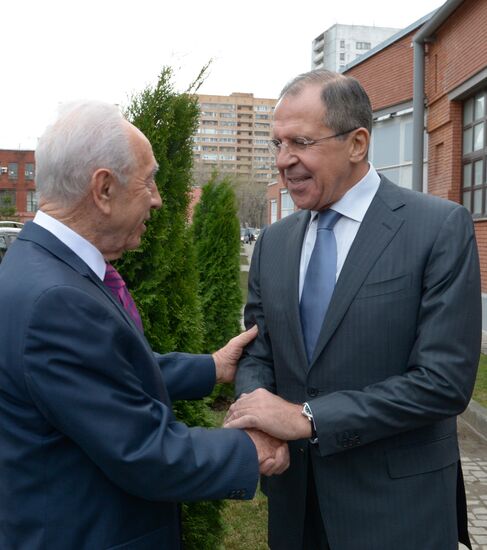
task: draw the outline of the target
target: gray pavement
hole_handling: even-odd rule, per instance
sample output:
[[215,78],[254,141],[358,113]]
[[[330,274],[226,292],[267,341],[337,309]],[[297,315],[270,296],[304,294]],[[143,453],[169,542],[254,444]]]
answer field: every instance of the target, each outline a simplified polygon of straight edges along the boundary
[[[487,409],[472,400],[467,409],[458,419],[459,442],[467,499],[467,504],[469,516],[469,531],[473,550],[487,550]],[[254,243],[244,245],[245,254],[250,264]],[[487,331],[483,331],[481,352],[487,355]],[[245,265],[240,267],[244,271],[248,271],[250,265]],[[465,549],[464,545],[460,545],[459,550]]]

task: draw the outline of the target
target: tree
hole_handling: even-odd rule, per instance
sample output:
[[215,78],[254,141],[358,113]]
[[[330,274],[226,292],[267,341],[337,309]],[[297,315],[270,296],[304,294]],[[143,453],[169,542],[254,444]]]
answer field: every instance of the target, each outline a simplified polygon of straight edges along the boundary
[[239,282],[240,264],[240,233],[235,194],[228,177],[219,182],[215,171],[210,180],[202,189],[201,201],[196,206],[193,221],[193,229],[196,248],[196,255],[199,274],[199,292],[204,315],[204,348],[207,352],[219,348],[232,337],[239,333],[242,300]]
[[[197,291],[198,285],[194,247],[187,221],[192,162],[192,138],[197,126],[199,110],[196,97],[191,94],[201,83],[206,68],[204,68],[187,93],[177,93],[172,86],[172,70],[166,67],[162,71],[156,84],[133,96],[125,112],[127,118],[144,133],[152,144],[154,155],[159,165],[156,182],[163,201],[162,209],[154,211],[139,249],[127,254],[117,264],[133,295],[142,317],[146,336],[153,349],[163,353],[178,350],[195,353],[201,352],[203,344],[203,332],[201,308]],[[185,547],[190,550],[212,550],[218,546],[222,530],[220,514],[222,502],[183,504],[183,536]],[[177,417],[188,425],[212,426],[205,401],[175,402],[174,409]]]
[[16,212],[16,208],[13,195],[7,191],[0,194],[0,219],[17,219]]

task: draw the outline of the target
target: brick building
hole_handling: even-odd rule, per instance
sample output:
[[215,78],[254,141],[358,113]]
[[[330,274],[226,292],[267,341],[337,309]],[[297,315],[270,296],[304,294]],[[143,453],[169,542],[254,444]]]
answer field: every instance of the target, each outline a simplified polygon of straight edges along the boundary
[[[487,2],[483,0],[448,0],[440,8],[389,39],[346,67],[344,73],[356,77],[366,89],[371,99],[374,115],[374,125],[370,158],[376,168],[398,184],[434,194],[464,204],[471,212],[474,220],[481,262],[484,309],[484,327],[487,326],[487,42],[484,37],[487,26]],[[281,183],[268,187],[269,222],[282,217],[293,210]]]
[[33,218],[37,207],[37,201],[35,189],[35,168],[34,151],[30,150],[4,150],[0,149],[0,208],[7,209],[11,206],[15,208],[17,213],[16,215],[20,221],[26,221]]

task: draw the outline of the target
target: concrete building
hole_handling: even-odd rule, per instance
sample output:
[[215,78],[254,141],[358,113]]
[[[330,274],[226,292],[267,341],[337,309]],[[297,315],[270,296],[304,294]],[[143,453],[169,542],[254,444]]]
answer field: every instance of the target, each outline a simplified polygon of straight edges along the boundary
[[197,94],[201,111],[199,123],[193,146],[195,164],[194,169],[196,183],[201,184],[206,182],[214,167],[222,174],[227,173],[241,180],[267,184],[277,177],[272,154],[268,150],[267,143],[271,136],[271,122],[273,112],[277,99],[254,98],[253,93],[233,93],[229,96]]
[[341,72],[345,67],[359,56],[362,55],[400,30],[395,28],[357,25],[353,25],[335,24],[313,40],[312,44],[311,69],[323,68],[339,72]]
[[17,213],[16,216],[20,221],[26,221],[32,219],[37,209],[37,198],[35,188],[35,168],[34,151],[30,150],[0,150],[0,209],[8,210],[10,207],[14,207]]

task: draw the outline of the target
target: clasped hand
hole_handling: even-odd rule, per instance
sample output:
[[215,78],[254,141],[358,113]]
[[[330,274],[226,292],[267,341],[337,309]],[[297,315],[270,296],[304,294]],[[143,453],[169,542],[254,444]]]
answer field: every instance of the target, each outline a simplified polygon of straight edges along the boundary
[[243,393],[238,400],[231,405],[224,421],[224,427],[235,428],[252,428],[260,430],[281,440],[293,440],[311,437],[311,426],[309,420],[301,414],[302,405],[291,403],[264,389],[260,388],[248,394]]

